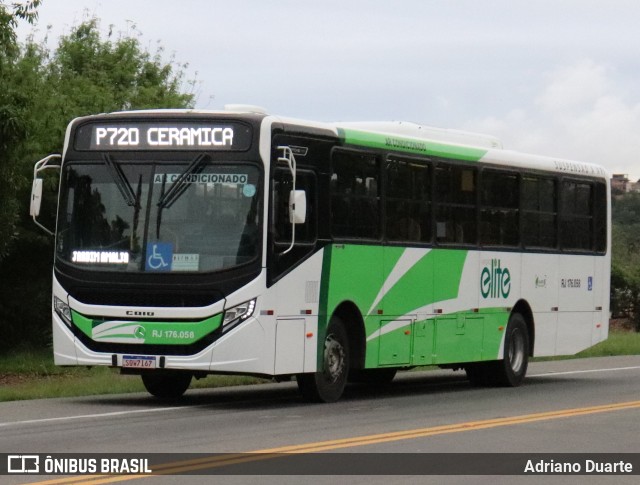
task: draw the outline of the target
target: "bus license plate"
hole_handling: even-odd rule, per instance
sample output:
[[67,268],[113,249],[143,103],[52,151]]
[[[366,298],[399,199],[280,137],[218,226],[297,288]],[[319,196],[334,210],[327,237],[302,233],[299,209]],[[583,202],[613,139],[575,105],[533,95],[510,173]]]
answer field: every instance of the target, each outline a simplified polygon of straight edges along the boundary
[[152,356],[135,356],[125,355],[122,359],[122,367],[129,368],[138,368],[151,369],[156,368],[156,358]]

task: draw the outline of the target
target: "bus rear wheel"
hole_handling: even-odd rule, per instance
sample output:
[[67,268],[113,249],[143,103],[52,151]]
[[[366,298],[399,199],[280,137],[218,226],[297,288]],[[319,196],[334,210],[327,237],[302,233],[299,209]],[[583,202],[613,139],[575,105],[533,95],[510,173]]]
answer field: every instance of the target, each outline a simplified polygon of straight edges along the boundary
[[527,371],[529,351],[529,335],[527,326],[524,317],[518,313],[514,313],[510,316],[506,331],[504,347],[504,358],[496,363],[496,370],[495,377],[497,386],[516,387],[520,385],[524,379]]
[[503,360],[470,363],[465,366],[466,375],[473,386],[491,386],[518,387],[524,380],[528,366],[529,344],[529,335],[526,323],[521,314],[515,313],[510,316],[505,335],[504,350],[504,356]]
[[158,371],[154,372],[145,373],[141,375],[142,381],[147,391],[155,397],[163,399],[176,399],[181,397],[189,387],[192,377],[190,373],[179,371]]
[[319,372],[299,374],[296,378],[300,392],[305,400],[309,401],[331,403],[339,400],[344,390],[349,372],[349,345],[347,333],[341,320],[334,316],[329,325],[324,343],[323,358],[323,367]]

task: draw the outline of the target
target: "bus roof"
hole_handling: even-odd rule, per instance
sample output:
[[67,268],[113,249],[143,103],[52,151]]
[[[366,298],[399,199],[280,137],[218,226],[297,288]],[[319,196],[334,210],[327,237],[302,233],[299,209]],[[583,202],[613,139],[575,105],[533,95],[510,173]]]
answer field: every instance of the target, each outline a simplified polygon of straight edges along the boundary
[[430,140],[434,140],[462,145],[495,149],[502,149],[502,142],[496,137],[489,135],[458,130],[440,128],[422,125],[416,123],[399,121],[383,121],[381,122],[344,122],[338,124],[344,128],[405,136],[418,139]]
[[239,104],[225,106],[225,110],[173,109],[152,109],[106,113],[78,118],[74,122],[91,118],[131,116],[186,116],[244,115],[267,118],[272,122],[311,128],[320,128],[331,132],[345,143],[419,155],[434,156],[523,168],[610,179],[610,174],[603,167],[596,164],[524,153],[504,149],[500,140],[495,136],[458,130],[438,128],[410,122],[396,121],[325,122],[312,121],[268,114],[267,110],[258,106]]

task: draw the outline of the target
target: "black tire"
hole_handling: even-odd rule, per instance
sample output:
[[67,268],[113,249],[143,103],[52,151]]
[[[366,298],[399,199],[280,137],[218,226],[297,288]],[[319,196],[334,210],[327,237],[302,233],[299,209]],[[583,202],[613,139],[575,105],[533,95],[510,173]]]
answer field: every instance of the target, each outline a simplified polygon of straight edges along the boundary
[[299,374],[296,378],[299,389],[304,399],[308,401],[329,403],[338,401],[343,393],[349,372],[349,346],[348,337],[342,321],[334,316],[329,324],[324,342],[323,363],[323,368],[317,372],[313,373]]
[[141,374],[141,377],[146,390],[155,397],[163,399],[176,399],[181,397],[189,387],[192,377],[191,373],[178,371],[158,371]]
[[522,315],[515,313],[510,316],[505,335],[504,356],[503,360],[470,363],[465,366],[465,370],[470,383],[475,387],[490,386],[517,387],[522,383],[525,377],[528,365],[529,347],[529,336],[526,323]]
[[465,366],[465,371],[468,379],[473,386],[480,387],[491,385],[491,374],[493,371],[493,366],[494,362],[479,362],[475,363],[472,363]]
[[348,378],[349,382],[371,385],[385,385],[391,383],[397,372],[397,368],[380,368],[376,369],[353,369],[350,373]]
[[529,352],[529,335],[527,326],[523,316],[518,313],[513,313],[510,318],[506,330],[504,348],[504,358],[496,362],[495,383],[497,385],[507,387],[518,387],[523,381],[527,372]]

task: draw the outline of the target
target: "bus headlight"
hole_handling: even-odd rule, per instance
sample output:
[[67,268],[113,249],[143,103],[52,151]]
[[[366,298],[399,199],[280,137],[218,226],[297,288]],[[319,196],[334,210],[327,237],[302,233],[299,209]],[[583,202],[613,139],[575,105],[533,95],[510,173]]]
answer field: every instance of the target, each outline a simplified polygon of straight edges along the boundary
[[54,309],[56,313],[63,321],[67,326],[72,327],[72,322],[71,311],[69,305],[57,297],[55,296],[53,297]]
[[222,324],[223,328],[223,331],[227,331],[249,318],[254,312],[256,304],[256,298],[240,304],[225,311]]

